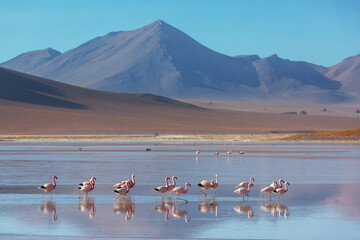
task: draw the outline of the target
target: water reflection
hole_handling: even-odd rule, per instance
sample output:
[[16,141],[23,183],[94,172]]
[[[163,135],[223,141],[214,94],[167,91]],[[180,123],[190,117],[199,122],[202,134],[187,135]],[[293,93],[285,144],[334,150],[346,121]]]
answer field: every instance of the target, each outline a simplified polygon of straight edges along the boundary
[[275,219],[276,217],[277,216],[287,218],[290,214],[288,210],[288,207],[282,204],[274,203],[268,203],[261,206],[261,210],[265,211],[263,212],[271,213],[271,214]]
[[89,217],[90,219],[94,218],[95,212],[95,207],[94,198],[90,197],[86,197],[88,198],[83,198],[83,200],[81,201],[79,201],[78,208],[81,212],[85,213],[89,212]]
[[254,215],[253,211],[252,206],[248,206],[244,204],[244,203],[243,201],[241,205],[236,204],[238,203],[236,201],[235,204],[234,211],[240,214],[247,214],[248,218],[252,218]]
[[55,202],[54,202],[51,200],[44,200],[40,207],[40,210],[45,214],[52,214],[52,219],[54,223],[57,218],[56,213],[56,207]]
[[200,202],[198,207],[200,212],[203,213],[208,213],[209,211],[216,216],[218,216],[218,201],[217,203],[216,198],[211,198],[208,200],[205,198]]
[[127,221],[131,219],[131,217],[135,215],[135,206],[134,199],[132,198],[130,199],[126,198],[118,202],[115,202],[113,206],[113,211],[117,214],[126,214],[125,216],[125,220]]
[[170,214],[175,218],[179,218],[180,219],[184,218],[185,222],[189,222],[191,219],[192,218],[188,217],[188,213],[187,210],[180,210],[179,205],[175,204],[172,206],[172,210],[170,210]]
[[174,206],[175,205],[173,201],[167,201],[169,202],[163,201],[159,202],[161,203],[154,202],[154,206],[155,210],[156,211],[160,213],[164,213],[165,211],[165,218],[164,216],[165,221],[168,221],[169,219],[169,214],[171,210]]

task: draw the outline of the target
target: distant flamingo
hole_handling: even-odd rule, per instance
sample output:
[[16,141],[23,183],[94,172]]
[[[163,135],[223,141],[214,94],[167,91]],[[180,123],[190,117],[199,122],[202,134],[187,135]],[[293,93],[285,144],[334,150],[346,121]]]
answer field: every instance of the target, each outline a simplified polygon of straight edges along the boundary
[[251,183],[249,183],[247,188],[240,188],[234,191],[234,193],[235,193],[239,194],[234,198],[236,198],[240,195],[244,196],[243,197],[243,201],[244,201],[244,197],[245,193],[247,196],[248,194],[251,190],[251,187],[253,187],[253,184]]
[[195,152],[197,156],[198,154],[199,156],[200,150],[200,149],[199,149]]
[[200,188],[199,191],[203,193],[205,197],[207,196],[206,191],[207,190],[211,188],[212,187],[212,183],[214,183],[214,181],[210,182],[206,180],[202,180],[201,182],[196,185]]
[[[237,184],[235,188],[241,187],[239,188],[247,187],[249,184],[249,182],[243,182],[239,183],[238,186]],[[250,183],[254,183],[252,182],[255,181],[255,180],[252,176],[250,179]]]
[[130,183],[129,188],[130,186],[130,190],[135,184],[135,174],[132,174],[132,178],[131,180],[129,179],[125,181],[122,181],[112,186],[116,188],[125,187],[127,182],[129,182]]
[[178,199],[180,194],[186,194],[188,191],[188,186],[192,187],[191,186],[191,184],[187,182],[185,185],[185,189],[182,187],[177,187],[172,190],[171,193],[173,193],[177,194],[177,199]]
[[157,192],[161,193],[161,198],[163,198],[163,194],[166,193],[169,187],[169,185],[168,180],[171,178],[167,177],[165,179],[166,185],[164,186],[160,186],[153,189],[155,192],[155,197]]
[[227,150],[227,155],[230,156],[232,152],[230,149],[228,152]]
[[171,194],[169,195],[173,195],[170,193],[172,189],[173,190],[175,188],[176,184],[175,179],[177,179],[176,175],[175,177],[174,175],[172,178],[172,184],[169,185],[167,192],[168,192]]
[[239,151],[239,154],[242,155],[244,154],[244,151]]
[[270,186],[264,187],[266,188],[261,189],[261,192],[265,193],[262,195],[264,196],[267,192],[269,195],[269,199],[271,202],[271,195],[274,191],[276,186],[278,186],[276,182],[277,181],[273,181],[273,182]]
[[80,191],[86,192],[85,193],[85,198],[87,198],[88,193],[92,191],[94,189],[95,185],[95,180],[93,179],[94,180],[90,182],[90,185],[84,185],[80,187],[78,187],[79,193],[79,198],[80,196]]
[[276,189],[277,196],[277,200],[278,200],[280,194],[281,198],[281,201],[283,201],[283,197],[282,195],[286,193],[288,190],[288,184],[290,187],[290,183],[286,182],[285,181],[285,186],[284,188],[280,188]]
[[127,181],[125,187],[122,187],[112,191],[118,195],[116,198],[116,200],[119,196],[123,196],[122,199],[124,199],[124,198],[128,193],[130,189],[130,183],[128,182]]
[[218,176],[216,173],[215,178],[215,183],[212,179],[211,189],[213,193],[214,191],[215,197],[216,195],[215,189],[219,186],[218,178]]
[[53,181],[53,185],[52,183],[47,183],[43,185],[40,187],[37,188],[40,189],[44,190],[44,194],[41,196],[44,197],[44,196],[48,191],[52,199],[52,196],[51,191],[52,191],[56,188],[56,184],[55,179],[57,179],[57,177],[55,176],[52,177]]
[[219,152],[215,152],[215,155],[218,156],[219,154]]

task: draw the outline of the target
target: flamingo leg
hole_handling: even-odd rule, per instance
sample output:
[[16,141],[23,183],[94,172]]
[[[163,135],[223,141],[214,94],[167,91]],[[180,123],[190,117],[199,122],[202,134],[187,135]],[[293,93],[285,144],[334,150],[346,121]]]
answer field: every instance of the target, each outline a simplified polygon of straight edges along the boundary
[[50,191],[49,193],[51,197],[52,200],[53,197]]
[[85,194],[85,198],[87,198],[87,193],[88,195],[87,191]]
[[45,191],[44,194],[42,195],[42,199],[46,193]]

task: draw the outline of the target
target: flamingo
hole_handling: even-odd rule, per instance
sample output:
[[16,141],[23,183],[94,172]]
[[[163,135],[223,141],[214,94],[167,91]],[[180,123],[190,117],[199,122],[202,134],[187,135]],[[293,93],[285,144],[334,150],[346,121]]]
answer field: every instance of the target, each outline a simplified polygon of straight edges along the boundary
[[[237,187],[243,188],[248,186],[249,184],[249,182],[242,182],[238,184],[238,186],[237,184],[235,188],[239,188]],[[255,181],[255,180],[252,176],[250,179],[250,183],[254,183],[252,182]]]
[[201,182],[196,185],[201,188],[198,190],[203,193],[205,197],[207,196],[206,191],[207,190],[211,188],[213,183],[214,183],[213,179],[212,182],[210,182],[206,180],[202,180]]
[[279,184],[275,183],[277,184],[271,183],[273,184],[269,185],[275,188],[274,193],[276,193],[276,189],[281,188],[283,187],[282,183],[284,183],[284,180],[280,179],[279,180]]
[[127,182],[131,183],[130,184],[130,190],[135,184],[135,174],[132,174],[132,179],[130,180],[131,179],[124,181],[122,181],[113,185],[113,187],[118,188],[125,187]]
[[176,184],[175,179],[178,179],[176,178],[178,177],[174,176],[173,175],[172,180],[173,183],[169,185],[167,192],[168,192],[171,194],[169,195],[173,195],[170,193],[172,189],[173,190],[175,188]]
[[198,154],[199,156],[200,150],[200,149],[199,149],[195,152],[197,156]]
[[244,201],[244,197],[245,193],[247,196],[248,194],[251,190],[251,187],[253,187],[253,184],[251,183],[249,183],[247,188],[239,188],[233,192],[238,194],[235,198],[239,196],[240,195],[244,196],[243,197],[243,201]]
[[215,152],[215,155],[218,156],[219,154],[219,152]]
[[188,186],[192,187],[191,186],[191,184],[187,182],[185,185],[185,189],[182,187],[177,187],[173,189],[170,193],[174,193],[177,194],[177,199],[178,199],[180,194],[186,194],[188,191]]
[[210,189],[214,192],[215,196],[216,196],[215,188],[216,189],[219,185],[218,180],[218,176],[216,173],[215,178],[215,183],[212,179],[212,185]]
[[285,186],[284,188],[280,188],[276,189],[277,197],[277,201],[279,197],[280,194],[281,198],[281,202],[283,201],[283,197],[282,195],[286,193],[288,190],[288,184],[290,187],[290,183],[286,182],[285,181]]
[[83,183],[78,184],[78,186],[90,185],[90,181],[91,183],[94,179],[95,180],[97,179],[95,177],[91,177],[89,181],[81,182]]
[[[163,198],[163,194],[166,193],[169,187],[168,180],[171,178],[167,177],[165,179],[166,185],[164,186],[159,186],[153,189],[155,192],[155,197],[157,192],[161,193],[161,198]],[[172,192],[171,190],[170,194]]]
[[94,189],[95,185],[95,180],[93,179],[94,180],[90,182],[90,185],[84,185],[80,187],[78,187],[79,193],[79,197],[80,195],[80,191],[86,192],[85,193],[85,198],[87,198],[88,193],[92,191]]
[[44,197],[44,196],[48,191],[52,199],[52,196],[51,191],[52,191],[56,188],[56,184],[55,179],[57,179],[57,177],[55,176],[52,177],[53,181],[53,185],[52,183],[47,183],[37,188],[40,189],[44,190],[44,194],[41,196]]
[[230,156],[232,152],[230,149],[228,152],[227,150],[227,155]]
[[116,200],[119,196],[123,196],[123,200],[125,195],[126,196],[128,193],[130,189],[130,184],[128,181],[125,186],[127,187],[122,187],[112,191],[118,195],[116,198]]
[[244,151],[239,151],[239,154],[242,155],[244,154]]
[[273,182],[270,186],[264,187],[266,188],[261,189],[261,192],[265,193],[262,195],[264,196],[267,192],[269,195],[269,199],[271,202],[271,195],[275,190],[278,185],[275,180],[274,182],[273,180]]

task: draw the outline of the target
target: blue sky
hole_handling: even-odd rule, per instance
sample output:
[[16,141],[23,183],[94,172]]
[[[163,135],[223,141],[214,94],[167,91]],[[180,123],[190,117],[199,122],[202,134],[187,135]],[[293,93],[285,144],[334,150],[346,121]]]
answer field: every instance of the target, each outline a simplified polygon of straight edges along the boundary
[[360,1],[354,0],[339,1],[325,0],[276,1],[238,0],[234,1],[228,0],[217,1],[189,0],[178,1],[174,0],[155,1],[147,0],[140,1],[136,0],[123,1],[119,0],[92,1],[86,0],[65,0],[59,1],[31,0],[0,0],[0,62],[6,61],[24,52],[51,47],[62,52],[76,47],[84,42],[112,31],[129,30],[138,28],[160,19],[183,31],[204,45],[216,51],[232,56],[236,55],[257,54],[261,57],[266,57],[275,53],[283,58],[306,61],[326,66],[331,66],[350,56],[360,54]]

